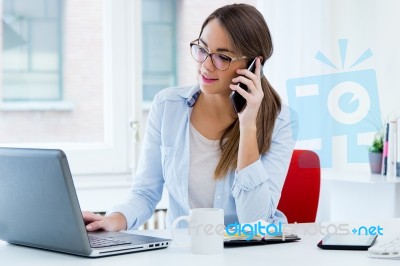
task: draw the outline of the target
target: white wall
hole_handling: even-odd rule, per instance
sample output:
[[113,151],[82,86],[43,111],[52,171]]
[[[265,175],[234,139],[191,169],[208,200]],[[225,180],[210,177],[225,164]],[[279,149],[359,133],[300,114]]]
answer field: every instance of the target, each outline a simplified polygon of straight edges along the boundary
[[[287,1],[267,0],[258,2],[258,6],[264,15],[272,33],[274,44],[274,54],[266,66],[265,72],[270,80],[285,102],[288,102],[286,83],[289,79],[327,74],[343,73],[351,71],[372,69],[376,72],[377,90],[382,120],[387,120],[392,117],[400,114],[400,108],[398,102],[400,98],[400,91],[397,87],[400,83],[400,37],[398,33],[400,1],[394,0],[386,0],[382,1],[374,0],[299,0]],[[362,173],[369,173],[369,166],[367,162],[359,163],[349,163],[347,156],[347,136],[337,136],[333,137],[332,152],[333,163],[331,167],[335,170]],[[342,64],[338,44],[338,39],[347,39],[347,53],[344,68]],[[339,69],[334,69],[315,59],[318,50],[328,57]],[[373,131],[359,134],[356,140],[360,144],[370,144],[374,135]],[[372,56],[350,70],[350,66],[362,53],[368,49],[372,52]],[[299,141],[297,148],[317,147],[321,145],[321,140],[315,139],[310,141]],[[331,130],[321,125],[321,133]],[[321,110],[328,108],[326,103],[321,106]],[[308,121],[299,121],[304,124]]]

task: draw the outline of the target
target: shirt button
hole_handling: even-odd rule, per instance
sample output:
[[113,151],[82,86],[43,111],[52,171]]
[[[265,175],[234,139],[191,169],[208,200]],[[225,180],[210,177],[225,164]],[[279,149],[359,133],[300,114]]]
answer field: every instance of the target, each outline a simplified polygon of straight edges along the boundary
[[221,198],[221,196],[219,194],[216,198],[218,199],[216,200],[220,200]]

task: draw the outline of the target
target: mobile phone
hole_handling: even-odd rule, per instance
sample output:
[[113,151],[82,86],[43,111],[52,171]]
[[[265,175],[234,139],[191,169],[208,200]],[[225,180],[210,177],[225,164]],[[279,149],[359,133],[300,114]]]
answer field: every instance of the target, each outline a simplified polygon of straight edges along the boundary
[[372,246],[376,239],[378,235],[367,235],[345,234],[327,234],[317,245],[320,249],[343,250],[368,250],[368,248]]
[[[235,91],[233,91],[230,95],[230,99],[234,108],[235,112],[238,113],[242,111],[246,104],[246,102],[245,98]],[[254,73],[255,72],[256,60],[258,58],[255,58],[255,59],[251,61],[247,68],[250,71]],[[243,89],[246,91],[248,91],[248,90],[247,86],[241,83],[237,84]]]

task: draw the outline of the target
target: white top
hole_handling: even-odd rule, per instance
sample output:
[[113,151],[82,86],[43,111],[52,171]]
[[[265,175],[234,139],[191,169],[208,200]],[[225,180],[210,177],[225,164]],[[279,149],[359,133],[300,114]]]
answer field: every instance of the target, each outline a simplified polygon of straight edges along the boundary
[[190,166],[189,171],[188,194],[190,208],[208,208],[213,207],[215,191],[215,180],[213,176],[216,167],[220,157],[219,140],[209,140],[196,130],[194,126],[190,123]]

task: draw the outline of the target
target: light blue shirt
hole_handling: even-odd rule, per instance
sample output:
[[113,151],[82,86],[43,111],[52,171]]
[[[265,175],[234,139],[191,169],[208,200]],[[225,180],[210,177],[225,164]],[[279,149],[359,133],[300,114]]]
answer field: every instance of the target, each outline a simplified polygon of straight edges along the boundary
[[[200,92],[198,86],[190,87],[170,88],[163,90],[155,96],[148,118],[146,132],[137,170],[128,199],[123,203],[115,206],[107,213],[120,212],[126,217],[128,229],[135,229],[144,223],[153,215],[156,205],[161,199],[164,183],[169,193],[169,208],[167,212],[166,227],[170,228],[175,218],[189,214],[188,185],[190,158],[189,130],[191,110]],[[252,222],[262,219],[268,222],[286,222],[286,216],[277,209],[282,188],[284,183],[295,142],[296,123],[291,118],[289,108],[283,105],[281,111],[277,117],[274,128],[271,147],[267,153],[261,155],[258,160],[239,171],[229,171],[227,175],[216,183],[213,206],[224,210],[225,224],[230,224],[235,222],[244,223]]]

